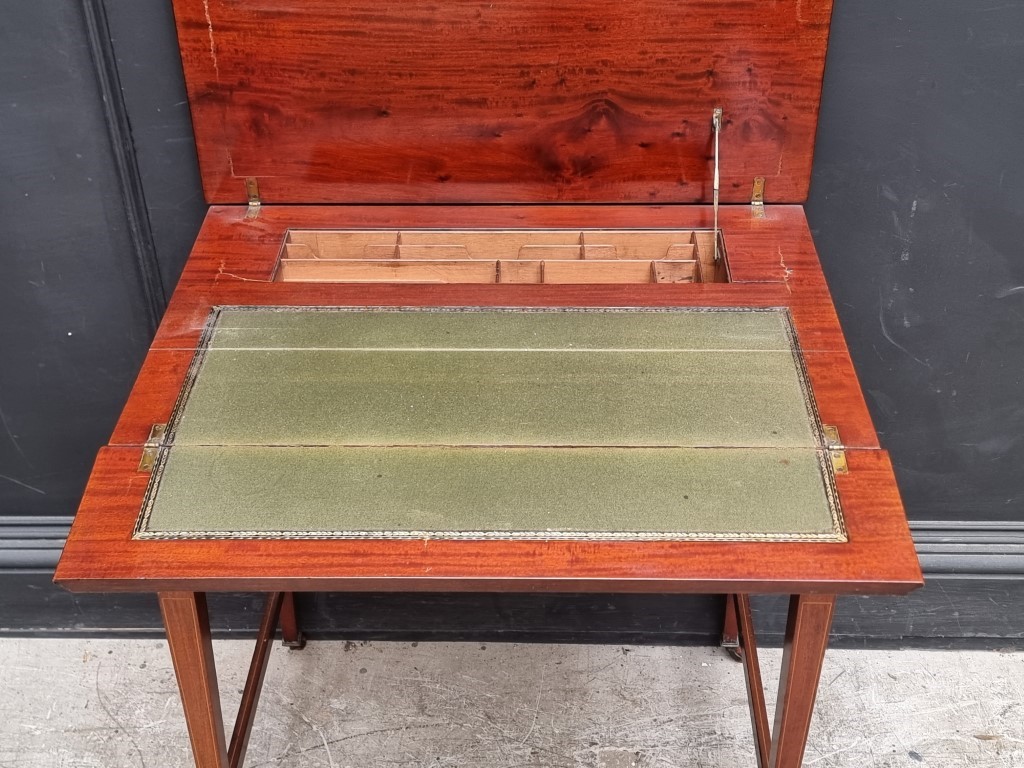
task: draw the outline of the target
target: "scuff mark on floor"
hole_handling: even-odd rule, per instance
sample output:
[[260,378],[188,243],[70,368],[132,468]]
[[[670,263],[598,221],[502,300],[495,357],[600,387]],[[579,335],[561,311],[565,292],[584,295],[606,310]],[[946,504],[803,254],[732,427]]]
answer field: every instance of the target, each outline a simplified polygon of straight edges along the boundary
[[[754,751],[742,669],[714,647],[634,647],[586,645],[368,642],[341,653],[341,642],[317,642],[300,652],[272,653],[249,750],[251,768],[342,768],[346,766],[407,766],[415,768],[663,768],[754,764]],[[831,683],[819,692],[804,764],[819,768],[914,765],[1008,768],[1024,765],[1024,728],[1019,693],[1024,684],[1024,653],[829,650],[822,677]],[[147,765],[174,768],[193,766],[167,643],[142,640],[53,640],[2,638],[0,646],[0,765],[95,768]],[[235,711],[252,651],[251,640],[219,640],[214,644],[224,713]],[[780,674],[781,650],[762,649],[762,670],[771,689]]]

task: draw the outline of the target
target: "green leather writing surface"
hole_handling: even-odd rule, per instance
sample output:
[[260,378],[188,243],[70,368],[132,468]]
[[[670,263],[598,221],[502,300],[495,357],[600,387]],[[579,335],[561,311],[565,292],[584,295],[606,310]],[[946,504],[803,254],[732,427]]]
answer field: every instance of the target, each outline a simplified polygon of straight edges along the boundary
[[301,308],[222,308],[213,319],[174,414],[138,526],[139,537],[322,537],[587,538],[843,540],[843,529],[813,405],[787,315],[783,310],[410,310]]
[[746,353],[595,350],[575,351],[295,350],[226,350],[210,349],[175,436],[177,444],[358,445],[403,444],[713,446],[814,446],[814,441],[791,352],[758,351]]
[[177,446],[169,452],[161,483],[162,502],[149,522],[149,531],[192,531],[211,536],[249,532],[320,533],[359,537],[381,532],[400,537],[499,537],[510,533],[534,538],[583,533],[593,538],[675,538],[698,531],[710,538],[788,534],[810,539],[834,537],[832,517],[813,513],[828,508],[818,452],[807,450],[751,449],[493,448],[397,448],[209,446]]
[[250,310],[226,309],[220,313],[209,346],[213,349],[395,348],[410,349],[476,348],[545,349],[625,349],[772,350],[789,352],[792,347],[785,313],[718,310],[690,311],[575,311],[571,310],[465,311],[366,311],[296,310],[291,308]]

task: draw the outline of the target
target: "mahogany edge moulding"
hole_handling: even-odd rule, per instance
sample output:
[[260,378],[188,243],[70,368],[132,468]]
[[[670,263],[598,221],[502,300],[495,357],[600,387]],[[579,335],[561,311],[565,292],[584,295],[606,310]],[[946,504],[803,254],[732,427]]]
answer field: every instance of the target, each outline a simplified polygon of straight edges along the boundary
[[[215,590],[435,590],[757,592],[906,592],[921,584],[921,575],[887,455],[879,451],[800,207],[770,207],[766,220],[751,220],[749,210],[730,209],[723,224],[727,237],[759,254],[773,242],[772,257],[781,252],[786,267],[779,280],[708,286],[470,286],[306,285],[268,282],[286,228],[380,224],[404,226],[546,226],[571,221],[581,227],[608,214],[592,207],[427,208],[270,207],[249,220],[243,207],[213,207],[110,447],[102,450],[55,578],[69,588],[94,591]],[[181,362],[190,356],[211,307],[229,304],[273,305],[452,306],[786,306],[792,310],[799,338],[809,338],[812,378],[821,407],[853,416],[849,424],[866,448],[847,450],[851,473],[836,478],[851,540],[845,544],[778,544],[690,542],[332,541],[135,541],[130,538],[149,476],[136,472],[146,425],[164,420],[181,384]],[[707,208],[664,209],[632,206],[610,210],[613,222],[628,219],[636,226],[654,226],[671,218],[677,226],[698,227],[711,215]],[[814,369],[831,372],[838,386],[814,378]]]
[[851,540],[846,544],[676,542],[490,541],[213,540],[193,541],[138,541],[130,539],[149,477],[135,476],[142,449],[110,447],[101,451],[80,512],[86,523],[77,527],[56,576],[58,582],[77,591],[153,591],[186,588],[202,591],[269,591],[276,588],[297,591],[444,591],[661,592],[904,593],[920,585],[920,577],[886,452],[875,450],[847,450],[851,473],[837,478]]

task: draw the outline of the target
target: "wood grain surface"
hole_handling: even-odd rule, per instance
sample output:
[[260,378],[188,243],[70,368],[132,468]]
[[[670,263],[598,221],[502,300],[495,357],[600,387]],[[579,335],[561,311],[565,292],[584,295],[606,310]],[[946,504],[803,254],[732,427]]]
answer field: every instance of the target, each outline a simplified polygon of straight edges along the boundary
[[187,724],[196,768],[228,768],[229,764],[226,743],[205,595],[191,592],[162,592],[158,597]]
[[768,768],[798,768],[802,766],[821,671],[827,646],[836,599],[834,595],[805,594],[791,596],[784,647],[781,676],[778,691]]
[[749,202],[754,176],[767,178],[767,201],[801,202],[807,194],[832,2],[828,0],[715,0],[555,3],[538,0],[371,2],[367,0],[264,0],[240,3],[226,0],[174,0],[178,32],[207,202],[244,203],[246,177],[257,177],[262,199],[273,203],[589,201],[710,202],[712,170],[711,115],[722,106],[722,201]]
[[[65,586],[82,591],[229,590],[467,591],[744,592],[902,593],[921,585],[921,575],[887,454],[880,451],[800,207],[770,207],[765,219],[753,219],[747,206],[725,208],[721,221],[729,252],[733,283],[674,285],[447,285],[433,286],[309,284],[270,282],[288,228],[521,226],[526,227],[706,227],[711,220],[709,207],[545,206],[501,207],[287,207],[265,206],[255,219],[246,218],[245,207],[212,208],[109,447],[101,452],[55,577]],[[669,542],[349,541],[136,541],[131,536],[149,476],[136,470],[150,425],[167,420],[213,305],[456,306],[784,306],[791,311],[823,422],[839,426],[851,471],[836,478],[850,540],[846,544]]]

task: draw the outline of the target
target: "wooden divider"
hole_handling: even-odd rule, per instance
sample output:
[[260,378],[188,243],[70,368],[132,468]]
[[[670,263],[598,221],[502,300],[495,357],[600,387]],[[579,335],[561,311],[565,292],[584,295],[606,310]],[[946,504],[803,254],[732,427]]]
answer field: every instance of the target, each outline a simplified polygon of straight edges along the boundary
[[283,243],[275,281],[313,282],[460,283],[540,283],[565,284],[612,283],[684,283],[725,281],[724,247],[719,247],[720,260],[716,262],[713,231],[693,230],[290,230]]

